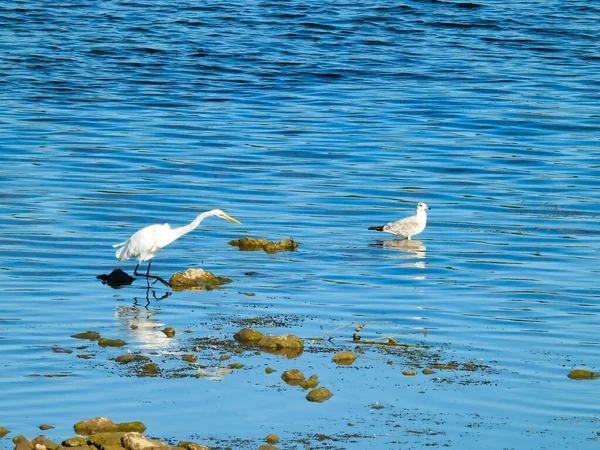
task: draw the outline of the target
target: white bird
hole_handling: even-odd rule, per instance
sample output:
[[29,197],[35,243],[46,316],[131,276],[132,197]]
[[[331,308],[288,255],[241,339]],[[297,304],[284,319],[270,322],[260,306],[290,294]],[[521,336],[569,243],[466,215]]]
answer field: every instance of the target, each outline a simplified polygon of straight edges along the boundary
[[367,228],[370,230],[385,232],[398,236],[402,236],[410,240],[412,236],[414,236],[420,233],[426,228],[427,216],[426,210],[432,209],[425,204],[426,203],[419,202],[416,207],[416,214],[397,221],[388,223],[382,226],[374,226]]
[[[149,273],[152,260],[160,250],[174,241],[197,228],[205,218],[213,216],[219,217],[240,224],[240,222],[225,213],[219,209],[215,209],[198,215],[192,222],[187,225],[172,229],[168,223],[151,225],[141,229],[135,233],[127,240],[119,244],[113,245],[114,248],[120,247],[116,252],[116,256],[119,261],[125,261],[131,258],[135,258],[139,261],[134,270],[134,274],[148,278],[153,278],[161,282],[167,286],[171,285],[159,276],[150,275]],[[140,263],[148,260],[148,267],[145,275],[137,273]]]

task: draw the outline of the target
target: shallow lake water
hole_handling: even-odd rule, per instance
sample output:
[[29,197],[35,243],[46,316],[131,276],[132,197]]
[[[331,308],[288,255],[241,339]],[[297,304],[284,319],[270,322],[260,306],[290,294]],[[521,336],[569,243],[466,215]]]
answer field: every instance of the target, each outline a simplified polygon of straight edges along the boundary
[[[280,448],[420,448],[431,445],[465,448],[597,448],[600,430],[597,381],[568,379],[571,369],[599,371],[598,200],[600,195],[599,30],[600,9],[583,1],[565,3],[408,1],[358,5],[344,2],[176,2],[131,0],[93,3],[5,2],[0,13],[0,97],[0,378],[3,388],[0,424],[13,432],[0,441],[3,449],[17,433],[33,438],[43,422],[55,426],[43,434],[59,441],[73,435],[74,422],[102,415],[119,422],[142,420],[150,435],[171,441],[194,440],[216,448],[257,448],[271,431],[281,437]],[[131,274],[136,261],[117,262],[112,246],[150,223],[187,224],[200,212],[220,207],[243,224],[212,218],[164,250],[153,260],[152,272],[167,278],[174,272],[197,266],[233,280],[219,290],[174,292],[139,278],[130,285],[114,290],[95,277],[119,267]],[[303,355],[292,359],[252,350],[234,353],[233,333],[248,325],[270,334],[293,333],[306,341]],[[366,229],[410,215],[420,200],[431,206],[426,230],[409,242]],[[279,376],[292,367],[315,375],[335,396],[323,403],[309,403],[302,388],[286,385]],[[243,252],[227,243],[244,236],[297,240],[301,245],[296,252]],[[113,359],[127,351],[147,355],[163,369],[157,377],[143,377]],[[88,330],[129,342],[124,349],[105,348],[70,336]],[[361,340],[416,345],[417,352],[353,342],[354,328],[362,324]],[[353,366],[337,366],[330,359],[337,350],[360,351]],[[434,363],[456,363],[458,368],[421,373]],[[179,361],[183,353],[198,354],[195,366]],[[167,326],[177,329],[173,339],[160,332]],[[228,370],[231,362],[245,364],[241,369]]]

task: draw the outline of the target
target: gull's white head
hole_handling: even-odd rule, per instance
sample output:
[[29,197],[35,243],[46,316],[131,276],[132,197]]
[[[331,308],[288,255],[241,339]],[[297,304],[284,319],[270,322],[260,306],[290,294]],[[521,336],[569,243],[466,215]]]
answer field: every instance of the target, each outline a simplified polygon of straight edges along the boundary
[[425,204],[426,203],[420,202],[417,205],[416,209],[417,213],[421,211],[426,211],[432,209]]

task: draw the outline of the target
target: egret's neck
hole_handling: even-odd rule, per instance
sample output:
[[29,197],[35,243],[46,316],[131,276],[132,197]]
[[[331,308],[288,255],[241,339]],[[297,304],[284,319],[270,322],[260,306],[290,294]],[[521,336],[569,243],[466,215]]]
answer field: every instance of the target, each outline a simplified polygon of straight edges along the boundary
[[172,229],[172,236],[173,238],[171,242],[188,233],[192,231],[197,228],[202,221],[207,217],[209,217],[211,212],[209,211],[198,215],[194,220],[187,225]]

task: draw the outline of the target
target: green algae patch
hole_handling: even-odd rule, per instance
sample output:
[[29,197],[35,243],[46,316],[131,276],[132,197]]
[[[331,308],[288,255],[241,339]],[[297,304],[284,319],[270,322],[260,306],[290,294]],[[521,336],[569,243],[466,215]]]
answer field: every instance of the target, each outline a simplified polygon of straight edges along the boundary
[[307,394],[306,398],[308,401],[315,402],[323,402],[331,398],[334,395],[326,388],[320,387],[322,388],[316,388],[312,390]]
[[9,430],[2,426],[0,426],[0,438],[2,438],[11,432]]
[[96,340],[100,339],[100,335],[98,332],[94,331],[88,331],[76,334],[75,334],[71,336],[72,338],[81,339],[85,339],[93,341]]
[[262,250],[270,254],[285,251],[294,251],[299,247],[300,243],[293,240],[293,238],[281,240],[277,243],[268,240],[264,238],[245,237],[240,239],[234,240],[228,242],[229,245],[236,246],[243,251],[257,251]]
[[356,355],[351,351],[342,351],[333,356],[332,360],[337,364],[340,365],[350,365],[357,359],[357,355]]
[[168,327],[161,331],[168,337],[171,338],[175,337],[176,331],[175,329],[171,327]]
[[242,343],[258,343],[264,336],[264,334],[257,330],[250,328],[244,328],[234,334],[234,339]]
[[188,290],[197,291],[208,291],[216,289],[222,285],[233,281],[232,279],[217,276],[210,272],[200,269],[190,268],[183,272],[177,272],[173,274],[169,281],[172,288],[176,291]]
[[600,375],[594,372],[586,370],[580,369],[575,369],[570,372],[567,376],[572,379],[581,380],[597,379]]
[[127,345],[127,342],[119,339],[112,339],[100,338],[98,341],[98,345],[105,348],[106,347],[121,347]]
[[146,429],[147,428],[143,422],[139,421],[133,421],[131,422],[125,422],[117,424],[117,431],[120,432],[134,432],[143,433]]

